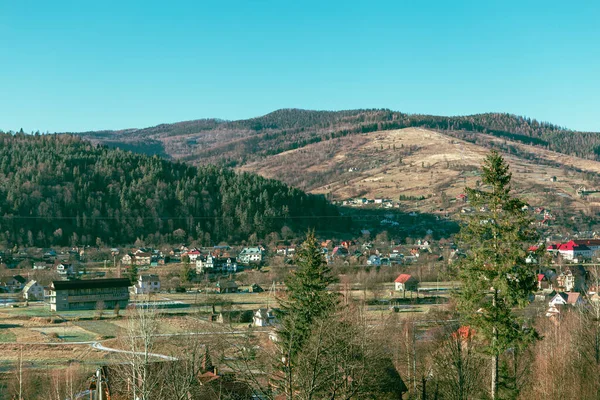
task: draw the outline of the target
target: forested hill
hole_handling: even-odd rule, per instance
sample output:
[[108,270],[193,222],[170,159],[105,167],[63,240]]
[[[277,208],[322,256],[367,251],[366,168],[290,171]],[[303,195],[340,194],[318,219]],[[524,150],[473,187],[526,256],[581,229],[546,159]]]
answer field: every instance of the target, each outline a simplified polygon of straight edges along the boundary
[[105,144],[148,154],[157,154],[199,164],[213,164],[237,166],[289,150],[303,147],[309,144],[347,135],[410,127],[420,127],[444,132],[466,140],[477,141],[477,134],[484,133],[583,158],[600,160],[600,134],[592,132],[576,132],[552,124],[510,114],[492,113],[453,117],[412,114],[408,114],[382,109],[374,109],[339,111],[316,111],[293,109],[282,109],[261,117],[237,121],[228,121],[209,119],[159,125],[151,128],[114,131],[85,132],[77,135]]
[[347,222],[322,196],[309,195],[275,180],[268,180],[253,174],[238,174],[228,169],[211,166],[197,168],[186,164],[95,145],[70,135],[48,135],[0,134],[0,243],[7,245],[19,244],[36,246],[103,243],[110,245],[134,243],[138,238],[150,243],[198,241],[207,245],[230,240],[236,241],[247,240],[255,234],[258,239],[287,226],[293,230],[304,230],[310,227],[331,229]]

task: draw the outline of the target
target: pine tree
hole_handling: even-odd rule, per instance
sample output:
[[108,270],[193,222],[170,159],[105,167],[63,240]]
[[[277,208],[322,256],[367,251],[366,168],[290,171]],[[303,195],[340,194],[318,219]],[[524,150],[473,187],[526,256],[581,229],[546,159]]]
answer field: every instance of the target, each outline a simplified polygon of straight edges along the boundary
[[498,397],[499,367],[499,356],[509,348],[523,344],[536,337],[535,331],[531,329],[522,329],[523,325],[513,310],[526,304],[536,285],[534,271],[526,266],[527,247],[536,242],[538,236],[531,223],[532,219],[523,208],[525,203],[511,195],[511,174],[507,163],[497,152],[493,151],[485,158],[482,168],[482,188],[478,189],[466,188],[469,201],[476,212],[468,217],[461,229],[460,238],[461,244],[467,252],[467,256],[460,264],[460,278],[462,285],[458,300],[459,309],[466,322],[475,328],[476,332],[486,339],[487,350],[492,357],[492,371],[491,394],[494,399]]
[[132,284],[135,284],[138,279],[138,269],[136,264],[134,263],[132,263],[128,271],[128,276]]
[[278,344],[283,356],[283,364],[278,367],[281,371],[284,389],[289,398],[294,390],[291,377],[293,376],[292,370],[296,357],[308,340],[315,321],[333,314],[338,303],[337,298],[337,293],[328,292],[327,287],[336,281],[325,261],[313,232],[309,232],[305,241],[297,252],[295,262],[297,270],[286,279],[287,297],[279,299],[280,309],[276,312],[282,325],[278,331],[279,340]]

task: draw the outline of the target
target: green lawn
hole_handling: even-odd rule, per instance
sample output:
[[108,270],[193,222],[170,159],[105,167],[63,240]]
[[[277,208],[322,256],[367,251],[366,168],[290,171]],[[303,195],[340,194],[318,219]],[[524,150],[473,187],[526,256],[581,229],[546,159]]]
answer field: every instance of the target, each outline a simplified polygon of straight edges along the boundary
[[16,335],[10,331],[3,329],[1,330],[0,331],[0,343],[11,343],[16,341]]
[[102,320],[93,320],[87,321],[77,321],[73,322],[73,324],[85,330],[100,336],[109,338],[110,337],[117,337],[122,333],[123,329],[120,327],[110,322]]

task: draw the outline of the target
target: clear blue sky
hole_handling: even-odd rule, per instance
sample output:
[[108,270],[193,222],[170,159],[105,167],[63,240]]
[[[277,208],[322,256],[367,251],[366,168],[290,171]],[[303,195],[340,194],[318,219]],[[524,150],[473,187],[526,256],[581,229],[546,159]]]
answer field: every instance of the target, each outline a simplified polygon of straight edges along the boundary
[[282,107],[314,109],[388,108],[405,112],[458,115],[492,111],[511,112],[581,130],[600,131],[600,11],[599,1],[406,1],[256,0],[234,1],[57,1],[0,0],[0,130],[76,131],[151,126],[159,123],[213,117],[236,119],[258,116]]

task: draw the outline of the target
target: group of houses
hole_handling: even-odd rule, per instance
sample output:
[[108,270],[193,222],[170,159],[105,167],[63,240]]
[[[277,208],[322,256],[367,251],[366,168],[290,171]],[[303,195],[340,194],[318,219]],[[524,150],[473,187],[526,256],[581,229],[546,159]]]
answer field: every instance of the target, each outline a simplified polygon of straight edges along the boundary
[[597,251],[600,250],[600,239],[574,239],[567,242],[552,244],[547,247],[548,252],[557,256],[560,255],[563,260],[576,263],[592,259]]
[[[179,263],[182,262],[188,262],[196,267],[196,273],[202,273],[221,272],[232,273],[237,271],[240,264],[246,265],[255,264],[259,264],[263,261],[266,250],[263,246],[249,247],[243,247],[237,255],[229,246],[217,246],[206,248],[188,248],[184,246],[172,249],[167,255],[158,250],[141,248],[126,254],[121,259],[121,264],[125,266],[135,265],[138,266],[156,266],[171,262]],[[286,247],[286,254],[290,251]]]

